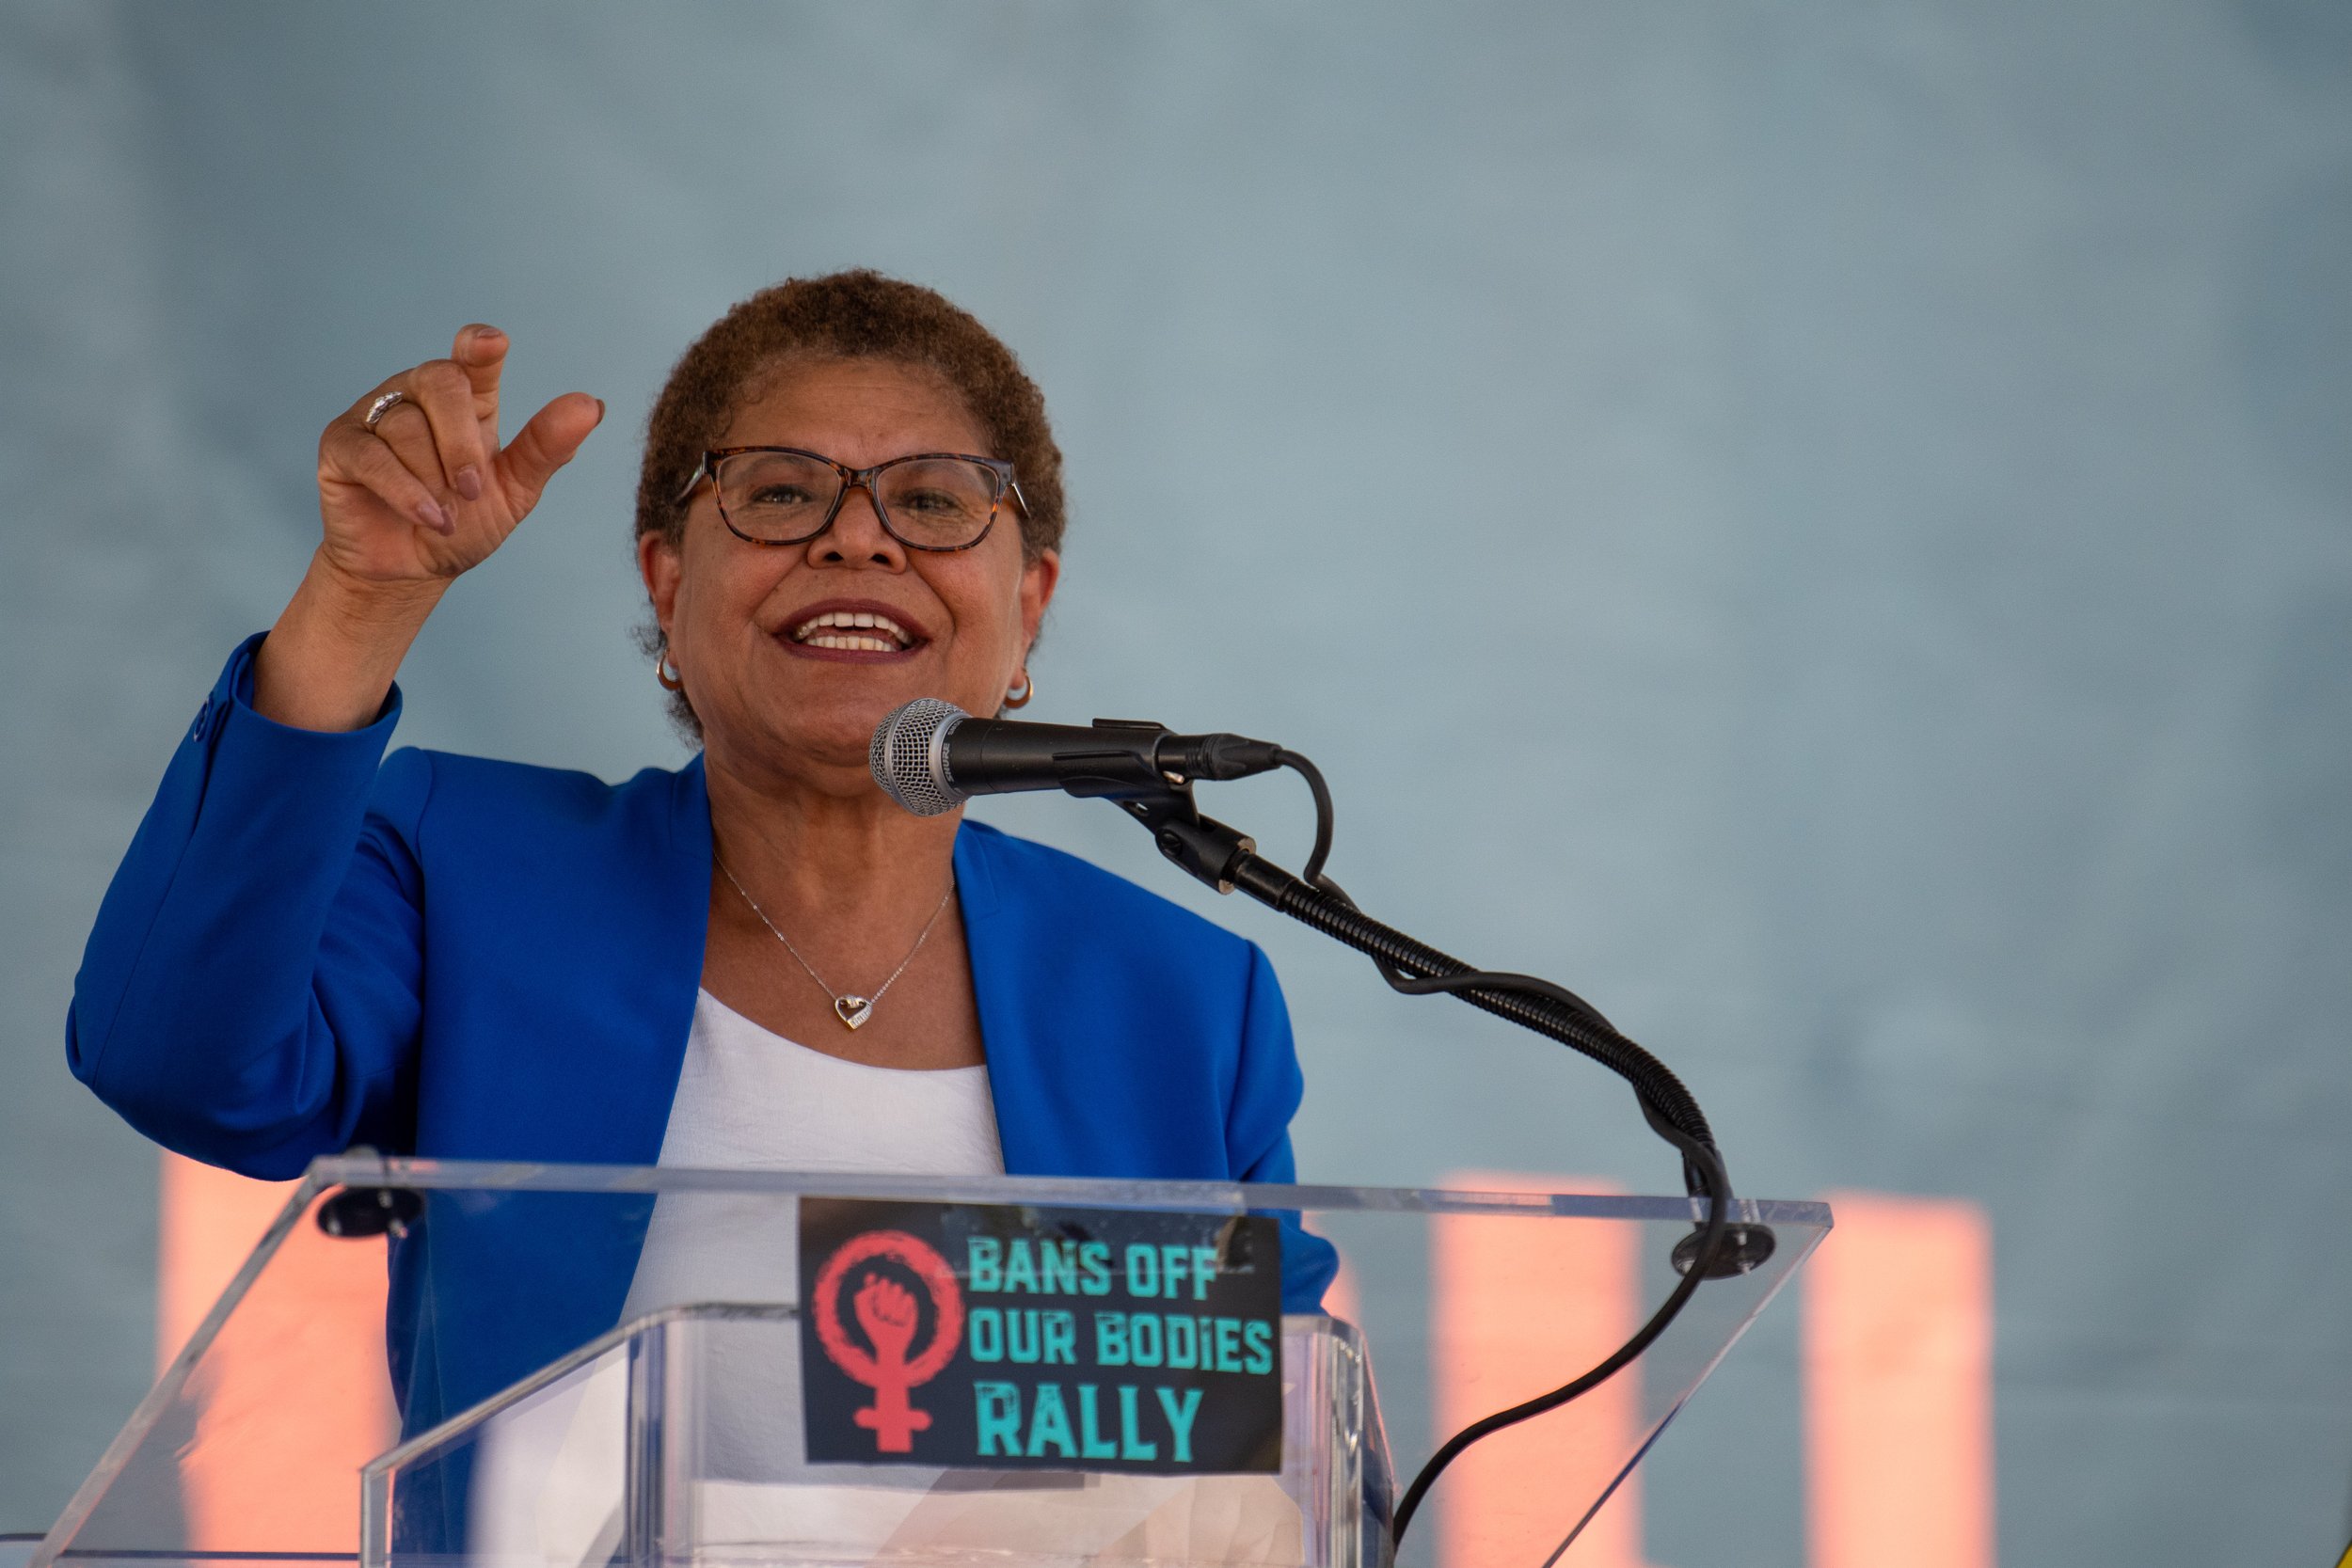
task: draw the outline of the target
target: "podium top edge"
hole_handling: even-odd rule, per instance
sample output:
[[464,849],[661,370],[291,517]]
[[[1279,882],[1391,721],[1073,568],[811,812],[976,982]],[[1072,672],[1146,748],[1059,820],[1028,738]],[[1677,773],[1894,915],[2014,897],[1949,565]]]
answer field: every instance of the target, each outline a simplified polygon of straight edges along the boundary
[[[1236,1212],[1254,1210],[1487,1214],[1504,1216],[1689,1221],[1702,1216],[1699,1201],[1684,1196],[1047,1177],[942,1177],[506,1162],[445,1161],[356,1152],[313,1161],[307,1179],[317,1186],[383,1187],[476,1192],[631,1196],[688,1193],[825,1196],[1105,1208],[1178,1208]],[[1741,1198],[1735,1219],[1751,1224],[1831,1227],[1831,1209],[1822,1202]]]

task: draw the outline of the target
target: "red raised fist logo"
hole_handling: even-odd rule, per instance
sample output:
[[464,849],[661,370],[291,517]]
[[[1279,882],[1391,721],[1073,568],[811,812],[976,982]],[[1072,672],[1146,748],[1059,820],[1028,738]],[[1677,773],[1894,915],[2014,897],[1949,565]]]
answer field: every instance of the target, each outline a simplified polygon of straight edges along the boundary
[[[818,1339],[828,1358],[849,1377],[875,1390],[874,1404],[855,1411],[854,1421],[876,1433],[877,1451],[897,1454],[912,1452],[914,1433],[931,1426],[931,1415],[910,1404],[910,1389],[934,1376],[953,1359],[962,1338],[963,1310],[961,1290],[951,1269],[938,1252],[918,1238],[900,1231],[881,1230],[855,1236],[831,1255],[816,1280],[811,1307]],[[914,1343],[920,1323],[921,1303],[914,1291],[875,1264],[886,1261],[905,1270],[930,1299],[934,1321],[929,1341],[916,1354]],[[840,1312],[842,1285],[863,1266],[850,1307],[871,1352],[853,1340]]]

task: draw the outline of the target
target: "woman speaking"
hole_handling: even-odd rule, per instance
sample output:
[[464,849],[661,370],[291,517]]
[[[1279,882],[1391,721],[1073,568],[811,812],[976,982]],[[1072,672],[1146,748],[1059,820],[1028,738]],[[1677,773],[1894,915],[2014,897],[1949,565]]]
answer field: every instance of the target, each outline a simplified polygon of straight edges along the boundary
[[[501,445],[500,378],[509,341],[488,325],[462,329],[450,355],[384,380],[326,427],[318,452],[324,538],[277,625],[234,651],[180,747],[102,907],[77,981],[67,1037],[72,1069],[133,1125],[170,1149],[255,1177],[282,1180],[351,1145],[444,1159],[1288,1181],[1301,1080],[1277,981],[1257,947],[1077,859],[973,824],[898,810],[868,775],[868,738],[885,713],[921,695],[988,714],[1029,700],[1029,656],[1057,580],[1064,510],[1059,456],[1038,388],[982,325],[930,290],[856,271],[783,284],[740,303],[684,353],[653,406],[636,502],[637,555],[653,610],[652,671],[702,749],[692,762],[612,785],[581,774],[413,750],[383,754],[401,710],[395,672],[444,592],[505,541],[604,416],[593,396],[559,396]],[[391,1355],[405,1426],[420,1431],[612,1324],[632,1274],[543,1227],[485,1225],[408,1239],[393,1254]],[[1287,1234],[1287,1305],[1311,1310],[1331,1268],[1327,1247]]]

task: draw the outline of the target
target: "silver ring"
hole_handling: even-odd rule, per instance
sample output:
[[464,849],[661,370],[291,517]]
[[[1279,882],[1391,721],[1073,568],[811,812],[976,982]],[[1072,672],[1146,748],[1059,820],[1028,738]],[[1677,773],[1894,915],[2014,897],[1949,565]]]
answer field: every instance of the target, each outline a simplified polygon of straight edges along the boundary
[[374,399],[363,420],[363,426],[373,433],[386,414],[394,406],[407,401],[404,392],[397,389],[385,391]]

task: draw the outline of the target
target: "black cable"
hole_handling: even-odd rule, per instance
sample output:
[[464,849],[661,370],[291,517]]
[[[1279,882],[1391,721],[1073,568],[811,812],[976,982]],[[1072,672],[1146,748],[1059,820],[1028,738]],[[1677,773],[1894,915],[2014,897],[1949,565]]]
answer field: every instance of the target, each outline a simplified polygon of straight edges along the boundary
[[1391,1539],[1399,1540],[1437,1477],[1466,1449],[1486,1435],[1565,1403],[1612,1377],[1663,1334],[1716,1264],[1727,1236],[1732,1192],[1703,1114],[1679,1080],[1650,1053],[1610,1027],[1578,998],[1563,1004],[1550,993],[1563,989],[1527,976],[1476,971],[1392,929],[1250,855],[1231,871],[1235,884],[1282,911],[1364,951],[1387,971],[1412,966],[1424,974],[1391,979],[1399,989],[1423,992],[1440,990],[1568,1044],[1610,1068],[1631,1084],[1648,1122],[1682,1154],[1689,1190],[1709,1201],[1692,1267],[1641,1329],[1604,1362],[1557,1389],[1472,1423],[1443,1443],[1414,1479],[1399,1504]]
[[1300,875],[1302,880],[1312,886],[1331,886],[1322,874],[1332,846],[1335,814],[1332,798],[1327,783],[1316,765],[1303,755],[1283,749],[1276,752],[1279,765],[1297,772],[1307,784],[1314,803],[1316,815],[1316,831],[1312,849]]
[[[1421,995],[1456,992],[1475,985],[1538,995],[1559,1003],[1592,1028],[1625,1038],[1597,1007],[1570,990],[1537,976],[1516,973],[1467,970],[1457,974],[1412,976],[1376,955],[1371,955],[1390,986],[1403,994]],[[1319,889],[1353,910],[1360,909],[1337,882],[1327,875],[1311,879]]]
[[1663,1063],[1618,1031],[1597,1008],[1567,989],[1531,974],[1481,971],[1368,916],[1322,871],[1333,841],[1335,813],[1327,784],[1312,761],[1286,749],[1278,753],[1280,765],[1301,774],[1315,800],[1317,826],[1313,848],[1303,872],[1295,877],[1253,855],[1245,856],[1230,872],[1234,884],[1270,906],[1371,957],[1391,987],[1406,994],[1448,993],[1568,1044],[1629,1080],[1654,1127],[1661,1117],[1695,1140],[1712,1146],[1711,1129],[1686,1086]]
[[1251,853],[1237,858],[1226,874],[1239,890],[1404,974],[1407,984],[1455,994],[1468,1003],[1567,1044],[1628,1080],[1655,1127],[1661,1120],[1693,1140],[1712,1147],[1714,1140],[1705,1116],[1682,1082],[1651,1053],[1610,1026],[1581,999],[1557,1000],[1551,993],[1561,989],[1532,977],[1479,971],[1367,915],[1359,910]]
[[[1638,1331],[1607,1358],[1578,1378],[1549,1392],[1470,1423],[1447,1439],[1422,1466],[1400,1499],[1391,1531],[1391,1542],[1401,1542],[1412,1518],[1444,1469],[1471,1445],[1502,1430],[1557,1408],[1597,1387],[1642,1354],[1673,1323],[1708,1274],[1729,1230],[1730,1196],[1725,1186],[1712,1191],[1693,1262],[1670,1293]],[[1723,1168],[1713,1150],[1695,1144],[1696,1157],[1709,1174],[1702,1180],[1721,1180]]]
[[1618,1031],[1595,1006],[1565,988],[1532,975],[1476,970],[1364,914],[1323,869],[1331,850],[1335,814],[1328,786],[1312,761],[1286,750],[1277,753],[1280,765],[1301,774],[1314,799],[1317,819],[1314,845],[1302,875],[1295,877],[1253,854],[1242,854],[1227,870],[1234,887],[1369,956],[1391,988],[1406,994],[1446,993],[1563,1042],[1609,1068],[1631,1085],[1645,1119],[1683,1158],[1686,1190],[1708,1199],[1690,1267],[1638,1332],[1603,1361],[1565,1385],[1467,1425],[1440,1445],[1406,1490],[1397,1507],[1391,1541],[1401,1542],[1431,1488],[1450,1464],[1470,1446],[1496,1432],[1560,1407],[1599,1386],[1634,1360],[1664,1333],[1715,1267],[1729,1237],[1733,1192],[1708,1122],[1688,1089],[1663,1063]]

